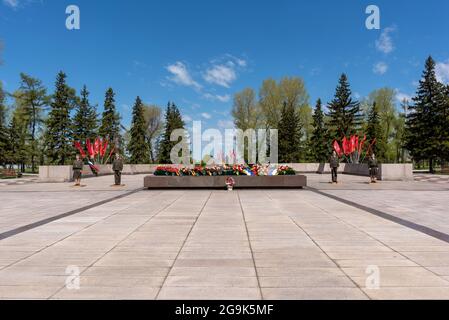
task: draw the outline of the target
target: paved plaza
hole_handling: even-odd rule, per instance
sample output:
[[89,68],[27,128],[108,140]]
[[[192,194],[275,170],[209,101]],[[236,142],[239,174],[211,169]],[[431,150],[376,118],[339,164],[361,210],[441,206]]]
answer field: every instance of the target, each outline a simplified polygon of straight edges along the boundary
[[328,184],[329,175],[308,175],[309,187],[304,190],[241,190],[232,192],[217,190],[142,190],[143,175],[123,176],[125,187],[111,187],[113,176],[85,179],[83,188],[75,188],[69,183],[40,183],[31,179],[0,184],[0,298],[5,299],[449,299],[449,183],[437,183],[428,179],[405,182],[383,182],[368,185],[367,178],[341,175],[339,185]]

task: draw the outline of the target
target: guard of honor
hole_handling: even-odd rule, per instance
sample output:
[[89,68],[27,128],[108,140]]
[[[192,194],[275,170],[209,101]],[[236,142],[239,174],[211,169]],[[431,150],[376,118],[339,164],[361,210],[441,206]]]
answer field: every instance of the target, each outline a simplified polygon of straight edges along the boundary
[[339,164],[339,159],[337,154],[335,150],[334,150],[330,158],[330,163],[332,178],[332,183],[338,183],[337,176]]
[[[123,170],[123,165],[124,165],[123,161],[121,157],[118,153],[116,153],[115,158],[112,165],[112,168],[114,172],[114,178],[115,182],[114,186],[121,186],[121,174]],[[77,154],[76,159],[73,164],[73,179],[75,182],[75,186],[81,186],[82,168],[83,170],[84,163],[81,159],[79,154]]]
[[113,162],[112,168],[114,172],[115,186],[120,186],[121,184],[121,173],[123,169],[123,161],[118,153],[117,153]]
[[82,160],[81,161],[80,156],[78,153],[76,156],[76,159],[73,164],[73,179],[75,182],[75,186],[80,186],[81,179],[83,166],[84,164]]
[[370,156],[368,161],[369,171],[371,182],[372,183],[376,183],[377,181],[378,167],[378,163],[373,151]]
[[[376,183],[377,181],[378,169],[378,162],[375,156],[374,152],[372,152],[369,157],[368,162],[370,181],[372,183]],[[332,183],[338,183],[337,176],[339,164],[339,158],[336,152],[337,151],[333,151],[329,161],[331,169],[332,179]]]

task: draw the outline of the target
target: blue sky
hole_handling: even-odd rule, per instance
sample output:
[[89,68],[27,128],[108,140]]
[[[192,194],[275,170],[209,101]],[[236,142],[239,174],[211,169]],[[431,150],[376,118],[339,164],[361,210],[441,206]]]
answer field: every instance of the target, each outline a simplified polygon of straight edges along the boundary
[[[84,83],[91,92],[91,102],[98,104],[101,113],[105,90],[110,86],[116,91],[117,104],[125,125],[129,126],[132,104],[138,94],[145,102],[165,106],[169,100],[179,105],[186,119],[203,120],[207,126],[229,127],[233,93],[247,87],[258,89],[263,79],[270,77],[299,76],[305,80],[312,105],[319,97],[326,101],[331,100],[340,73],[347,72],[355,97],[363,97],[375,89],[387,86],[397,90],[398,98],[413,95],[426,58],[430,53],[438,63],[438,75],[442,81],[449,82],[449,2],[445,0],[412,1],[404,0],[387,1],[333,0],[296,1],[210,0],[149,1],[137,0],[120,1],[54,0],[0,0],[0,38],[4,45],[0,77],[9,92],[19,85],[19,73],[24,72],[42,80],[52,92],[56,73],[62,69],[68,74],[68,84],[79,90]],[[378,5],[381,11],[381,30],[368,30],[365,26],[365,8],[370,4]],[[71,4],[79,5],[81,13],[81,30],[70,30],[65,27],[66,7]]]

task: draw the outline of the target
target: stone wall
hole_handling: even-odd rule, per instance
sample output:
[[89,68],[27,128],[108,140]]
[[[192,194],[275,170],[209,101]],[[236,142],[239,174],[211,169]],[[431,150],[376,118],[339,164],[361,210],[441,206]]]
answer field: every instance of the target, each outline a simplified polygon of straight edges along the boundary
[[[379,167],[378,179],[388,181],[409,180],[413,180],[413,169],[412,164],[381,164]],[[41,181],[50,182],[63,182],[72,181],[73,171],[71,166],[39,166],[39,177]],[[293,168],[297,173],[315,173],[330,174],[330,169],[329,164],[309,163],[295,163],[293,164],[286,164]],[[365,176],[369,176],[369,170],[367,164],[350,164],[340,163],[339,172],[345,174]],[[125,175],[140,174],[146,174],[153,173],[158,165],[134,165],[126,164],[122,173]],[[112,165],[99,165],[100,171],[99,175],[104,175],[113,174]],[[93,175],[88,165],[83,167],[83,177],[92,177]]]
[[407,180],[412,181],[413,179],[413,165],[411,164],[381,164],[379,168],[379,173],[381,181],[382,180]]
[[[413,164],[379,164],[378,179],[387,181],[413,180]],[[330,174],[330,167],[328,163],[324,164],[314,163],[297,163],[293,164],[290,164],[294,170],[300,173],[313,173]],[[364,176],[369,176],[369,169],[367,164],[356,164],[340,163],[339,172],[346,174]]]
[[[65,166],[39,166],[39,179],[44,182],[65,182],[72,181],[73,172],[72,166],[69,165]],[[158,165],[135,165],[125,164],[123,169],[122,174],[126,175],[141,174],[148,174],[153,172]],[[113,175],[112,165],[96,165],[100,170],[99,175]],[[94,176],[89,166],[84,164],[83,171],[83,177],[92,177]]]

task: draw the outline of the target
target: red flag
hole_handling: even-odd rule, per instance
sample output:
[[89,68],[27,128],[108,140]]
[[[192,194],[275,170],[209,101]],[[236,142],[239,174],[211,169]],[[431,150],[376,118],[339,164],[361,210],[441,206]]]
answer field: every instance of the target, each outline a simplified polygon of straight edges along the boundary
[[333,144],[333,147],[339,157],[341,157],[342,153],[342,151],[340,147],[340,146],[336,140],[335,140]]
[[90,160],[88,160],[88,164],[93,174],[94,173],[95,175],[99,175],[98,174],[100,170],[99,169],[99,167],[95,166],[93,162]]
[[95,154],[93,146],[91,143],[90,139],[87,139],[86,142],[87,150],[90,157],[93,157]]
[[100,152],[101,157],[104,157],[105,154],[108,146],[108,141],[105,139],[104,139],[101,145]]
[[83,159],[87,156],[86,155],[80,143],[81,142],[76,141],[74,144],[75,148],[79,151],[80,154]]
[[94,144],[94,149],[95,155],[99,154],[101,149],[101,142],[99,138],[96,138]]
[[108,160],[109,161],[110,158],[115,150],[115,146],[113,146],[113,148],[112,146],[108,157],[105,162],[106,164]]
[[364,137],[360,143],[358,147],[358,153],[361,154],[363,147],[366,141],[366,135],[364,135]]
[[342,141],[342,143],[343,153],[346,155],[350,154],[349,153],[349,147],[348,140],[345,136]]
[[356,136],[354,135],[350,137],[349,144],[349,154],[352,154],[355,150],[355,148]]

